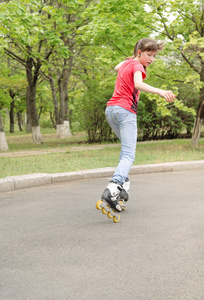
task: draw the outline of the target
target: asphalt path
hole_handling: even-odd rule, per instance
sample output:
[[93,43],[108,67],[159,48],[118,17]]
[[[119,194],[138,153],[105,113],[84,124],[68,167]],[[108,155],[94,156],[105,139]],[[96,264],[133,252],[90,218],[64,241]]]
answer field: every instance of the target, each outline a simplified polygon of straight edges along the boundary
[[0,299],[31,300],[41,299],[100,300],[119,299],[138,300],[204,300],[204,184],[203,186],[204,169],[191,170],[152,174],[132,175],[130,198],[126,211],[122,213],[120,222],[116,224],[110,219],[95,208],[95,204],[108,182],[109,178],[85,180],[14,191],[0,194]]

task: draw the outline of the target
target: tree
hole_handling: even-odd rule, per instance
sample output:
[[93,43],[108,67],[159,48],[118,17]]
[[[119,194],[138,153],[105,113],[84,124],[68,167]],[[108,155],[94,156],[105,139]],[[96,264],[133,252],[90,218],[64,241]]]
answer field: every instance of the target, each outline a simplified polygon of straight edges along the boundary
[[75,118],[80,124],[80,128],[86,130],[88,137],[88,142],[90,143],[106,141],[109,141],[114,139],[111,129],[106,120],[105,115],[105,110],[107,101],[111,98],[113,91],[114,87],[114,83],[116,75],[114,71],[107,64],[103,63],[99,60],[92,61],[87,58],[93,57],[99,54],[102,48],[98,46],[93,47],[88,50],[82,52],[81,57],[81,62],[77,65],[79,72],[78,77],[83,84],[81,87],[77,86],[77,90],[75,93],[75,110],[74,114]]
[[[158,17],[152,20],[149,12],[147,12],[146,1],[139,2],[131,1],[126,1],[120,0],[116,2],[111,0],[103,1],[103,0],[94,5],[93,10],[93,17],[90,23],[84,26],[85,27],[87,36],[89,36],[92,41],[93,47],[98,47],[92,56],[95,57],[95,66],[98,61],[102,64],[109,66],[110,70],[115,65],[126,57],[132,55],[134,44],[141,38],[149,36],[152,36],[153,32],[158,29],[157,25]],[[165,89],[172,89],[177,93],[177,98],[174,103],[175,111],[179,110],[184,112],[185,117],[191,119],[191,115],[195,113],[193,108],[183,100],[183,95],[181,85],[187,85],[183,79],[183,77],[189,74],[190,67],[186,68],[179,73],[181,78],[175,78],[175,73],[184,63],[173,49],[171,49],[171,60],[176,62],[173,69],[167,56],[167,51],[157,56],[157,63],[152,65],[148,73],[151,76],[148,76],[147,83]],[[156,95],[147,94],[149,100],[156,100],[158,112],[161,112],[161,118],[171,116],[175,113],[164,99]],[[99,82],[104,80],[101,72],[101,78],[98,77]],[[192,90],[194,90],[197,98],[197,92],[194,87]],[[86,64],[92,65],[91,60]],[[122,14],[121,11],[121,7],[123,7]],[[115,79],[112,78],[114,84]],[[96,69],[97,71],[98,66],[97,64]]]
[[8,146],[4,130],[4,127],[2,117],[2,108],[8,106],[9,104],[9,98],[10,100],[9,94],[4,91],[4,89],[0,88],[0,151],[6,151],[8,150]]
[[[27,112],[31,117],[33,140],[36,143],[42,143],[42,137],[40,131],[38,115],[36,103],[36,88],[43,75],[43,66],[47,65],[47,61],[54,51],[61,57],[67,57],[68,49],[61,39],[61,32],[56,24],[61,22],[61,14],[59,14],[58,9],[46,1],[37,0],[35,1],[17,1],[15,0],[5,4],[1,4],[0,26],[1,36],[1,47],[8,56],[15,60],[25,68],[27,81]],[[56,3],[57,1],[50,1]]]
[[7,151],[9,149],[8,146],[7,141],[5,135],[3,123],[2,119],[1,110],[0,108],[0,151]]
[[170,42],[172,50],[180,54],[185,63],[185,65],[189,71],[189,73],[183,81],[183,69],[180,70],[180,73],[177,73],[177,79],[181,78],[183,82],[192,82],[198,86],[200,92],[199,101],[197,108],[197,113],[194,125],[191,144],[195,147],[198,146],[204,114],[204,36],[204,27],[203,23],[204,15],[204,8],[203,1],[192,0],[186,1],[175,0],[165,1],[152,0],[148,1],[141,1],[142,3],[147,5],[149,17],[153,22],[148,26],[157,33],[157,36],[165,36]]
[[[17,108],[23,107],[21,106],[19,102],[21,102],[22,97],[26,94],[25,93],[26,80],[18,66],[16,62],[10,60],[8,56],[2,55],[2,59],[0,65],[0,82],[1,88],[8,93],[10,97],[8,98],[9,102],[9,105],[5,106],[9,109],[10,125],[10,133],[14,133],[14,121],[15,107],[17,113],[19,112]],[[21,116],[18,113],[19,117]]]
[[158,110],[157,103],[156,101],[149,101],[147,94],[141,94],[141,98],[139,104],[139,108],[137,117],[138,123],[138,139],[142,140],[169,139],[178,138],[181,133],[183,135],[185,129],[186,129],[185,136],[188,135],[193,126],[193,122],[194,116],[190,113],[182,110],[178,110],[174,105],[168,107],[168,112],[169,111],[171,115],[164,115],[162,110]]
[[80,54],[84,48],[90,46],[90,41],[87,41],[83,38],[84,34],[83,27],[91,21],[91,15],[86,13],[89,9],[89,7],[94,1],[81,0],[83,1],[74,1],[70,2],[64,1],[53,1],[53,5],[58,9],[58,15],[61,15],[60,22],[55,22],[55,27],[61,34],[61,39],[63,44],[66,49],[66,54],[61,57],[56,53],[49,59],[49,80],[52,92],[57,130],[57,135],[60,137],[66,137],[70,135],[69,126],[69,81],[76,64],[80,59]]
[[83,32],[84,34],[83,39],[87,40],[89,39],[93,45],[99,46],[103,46],[103,52],[99,50],[100,54],[96,59],[101,59],[105,62],[111,64],[114,60],[114,64],[117,60],[119,61],[127,56],[132,56],[133,48],[137,40],[148,35],[152,32],[146,25],[144,20],[146,13],[143,4],[133,0],[125,1],[127,0],[120,0],[116,1],[112,0],[102,0],[97,2],[93,1],[88,9],[84,11],[83,16],[90,19],[90,22],[79,29],[79,33]]

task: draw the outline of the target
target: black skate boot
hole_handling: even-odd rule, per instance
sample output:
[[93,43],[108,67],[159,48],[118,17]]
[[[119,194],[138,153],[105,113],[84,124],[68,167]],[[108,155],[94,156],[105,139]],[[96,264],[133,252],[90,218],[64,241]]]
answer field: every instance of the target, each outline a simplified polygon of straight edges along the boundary
[[97,201],[96,206],[97,209],[102,211],[103,214],[107,214],[107,215],[109,218],[113,218],[113,220],[115,223],[119,222],[120,218],[119,212],[123,211],[122,210],[122,208],[119,202],[120,198],[120,193],[122,189],[122,186],[118,183],[117,183],[111,181],[106,188],[103,193],[101,197],[101,200]]
[[120,200],[119,202],[123,211],[124,210],[126,209],[126,202],[128,201],[129,197],[130,182],[129,179],[126,179],[125,183],[122,185],[122,189],[120,193]]
[[122,189],[121,185],[118,183],[111,181],[108,185],[106,189],[104,191],[101,197],[101,199],[108,203],[111,208],[118,212],[121,212],[122,210],[122,209],[119,202],[120,198],[120,193]]

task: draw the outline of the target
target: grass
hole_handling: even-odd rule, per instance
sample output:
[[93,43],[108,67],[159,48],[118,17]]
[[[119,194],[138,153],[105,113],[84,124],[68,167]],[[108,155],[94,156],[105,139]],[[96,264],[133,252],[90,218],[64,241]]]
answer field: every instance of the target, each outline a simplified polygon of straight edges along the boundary
[[[4,154],[9,155],[16,151],[28,151],[32,150],[39,151],[47,149],[53,152],[46,154],[41,154],[30,156],[12,157],[14,156],[0,157],[0,178],[19,175],[37,173],[51,173],[66,172],[89,169],[108,167],[116,167],[117,165],[120,151],[120,144],[104,144],[102,149],[97,149],[91,150],[89,145],[85,144],[85,136],[81,134],[72,137],[72,138],[60,140],[55,137],[52,132],[43,136],[44,144],[38,145],[33,144],[31,135],[13,135],[7,134],[7,139],[9,147],[9,151]],[[182,139],[163,141],[143,142],[137,144],[136,158],[134,164],[135,165],[180,161],[204,160],[204,139],[201,138],[199,148],[196,149],[191,147],[191,141]],[[76,152],[73,147],[79,147]],[[58,149],[63,150],[65,152],[58,152]]]
[[47,130],[42,134],[43,138],[43,144],[35,144],[33,143],[32,134],[21,133],[15,134],[11,134],[7,132],[6,131],[6,136],[9,148],[9,152],[22,151],[27,150],[40,150],[44,149],[61,148],[67,147],[75,145],[84,144],[86,140],[86,136],[84,133],[80,133],[71,137],[67,139],[60,139],[56,137],[56,133],[53,129],[49,131]]

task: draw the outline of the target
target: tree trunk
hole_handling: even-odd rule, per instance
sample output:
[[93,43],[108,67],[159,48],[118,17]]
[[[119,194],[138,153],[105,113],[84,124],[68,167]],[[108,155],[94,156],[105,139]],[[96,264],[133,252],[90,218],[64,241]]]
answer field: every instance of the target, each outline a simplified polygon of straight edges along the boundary
[[64,77],[63,87],[64,91],[64,95],[65,111],[64,120],[68,121],[69,119],[69,104],[68,89],[68,83],[70,75],[68,70],[66,70],[67,75],[66,73]]
[[[200,100],[197,111],[197,115],[194,124],[194,128],[192,136],[191,143],[192,147],[197,147],[199,146],[199,142],[202,126],[202,122],[204,118],[204,88],[201,88],[200,91]],[[202,64],[200,76],[200,80],[203,84],[204,80],[204,64]]]
[[8,146],[4,130],[4,129],[1,113],[1,109],[0,112],[0,151],[7,151],[9,149]]
[[59,90],[60,100],[60,114],[59,121],[60,121],[57,125],[57,137],[60,138],[66,138],[70,136],[71,136],[69,124],[69,121],[66,121],[65,118],[65,91],[63,82],[64,80],[63,74],[64,76],[64,69],[58,81]]
[[50,112],[50,119],[52,123],[54,129],[55,128],[56,130],[56,126],[55,117],[51,111]]
[[57,125],[57,136],[61,138],[64,138],[72,136],[71,132],[70,131],[70,125],[68,117],[68,84],[71,73],[71,70],[73,59],[70,59],[69,62],[69,68],[67,68],[67,60],[64,61],[64,66],[62,72],[58,81],[59,90],[60,98],[60,124]]
[[41,126],[32,126],[32,132],[33,142],[37,144],[43,143],[41,136],[40,127]]
[[59,91],[60,99],[60,112],[59,109],[59,105],[56,92],[55,83],[51,72],[49,73],[50,81],[50,85],[51,87],[53,100],[54,106],[55,119],[57,132],[57,137],[60,138],[65,138],[71,136],[70,130],[69,121],[64,121],[65,117],[65,92],[63,87],[63,83],[62,76],[61,74],[58,80]]
[[22,127],[23,123],[22,118],[22,113],[21,112],[17,112],[18,126],[20,131],[23,131]]
[[[66,131],[67,129],[67,135],[68,137],[72,136],[72,133],[70,131],[70,127],[69,112],[69,104],[68,89],[68,78],[66,78],[66,81],[64,86],[65,100],[65,111],[64,122],[64,126],[68,127],[67,128]],[[70,77],[70,76],[71,75],[67,76]]]
[[57,127],[57,124],[60,124],[59,113],[59,108],[58,108],[59,106],[57,96],[55,85],[55,84],[51,71],[49,74],[50,79],[50,83],[52,94],[54,107],[55,123]]
[[[33,141],[35,143],[43,143],[43,141],[40,130],[39,123],[38,114],[36,104],[36,87],[37,81],[39,74],[39,70],[41,65],[40,62],[36,66],[33,66],[33,60],[29,56],[26,62],[26,72],[28,84],[28,88],[27,92],[28,96],[28,103],[30,108],[31,120],[32,131]],[[34,67],[34,71],[31,69]]]
[[68,106],[68,84],[71,73],[72,66],[73,62],[73,57],[72,55],[70,59],[69,57],[69,66],[67,66],[67,59],[64,59],[64,62],[63,66],[62,71],[58,71],[58,78],[57,82],[58,86],[60,103],[60,110],[59,107],[59,103],[57,97],[56,91],[55,84],[52,74],[51,69],[49,74],[50,80],[50,84],[52,92],[54,107],[55,117],[57,132],[57,137],[62,138],[70,137],[72,135],[70,131],[70,127],[68,115],[69,115]]
[[14,109],[15,103],[14,105],[15,99],[15,93],[11,88],[9,91],[10,96],[12,99],[12,101],[10,105],[9,115],[10,119],[10,133],[14,133],[14,124],[15,126],[14,117]]
[[10,105],[9,115],[10,119],[10,133],[14,133],[14,124],[15,126],[14,117],[14,100],[13,100]]
[[197,114],[194,125],[194,128],[191,141],[191,145],[194,147],[198,147],[199,143],[200,136],[202,127],[202,123],[204,118],[204,100],[201,100],[198,107]]
[[59,120],[59,124],[63,124],[65,113],[65,95],[63,87],[63,71],[62,74],[61,74],[59,79],[58,80],[59,93],[60,99],[60,105]]
[[63,124],[58,124],[57,127],[57,137],[62,138],[66,138],[72,136],[71,131],[70,133],[70,128],[69,121],[64,121]]
[[26,128],[26,133],[30,133],[32,132],[31,119],[30,103],[29,96],[28,88],[27,86],[26,97],[26,120],[25,124]]

